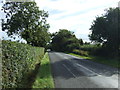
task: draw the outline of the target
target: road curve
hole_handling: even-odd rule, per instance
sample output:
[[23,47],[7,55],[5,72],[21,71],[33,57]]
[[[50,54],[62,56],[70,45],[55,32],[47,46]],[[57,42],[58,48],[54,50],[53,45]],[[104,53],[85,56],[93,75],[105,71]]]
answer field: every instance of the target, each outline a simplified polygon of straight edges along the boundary
[[51,62],[53,78],[54,78],[55,88],[112,88],[117,89],[118,87],[118,70],[115,68],[97,63],[87,60],[70,55],[62,53],[54,52],[49,52],[49,57]]

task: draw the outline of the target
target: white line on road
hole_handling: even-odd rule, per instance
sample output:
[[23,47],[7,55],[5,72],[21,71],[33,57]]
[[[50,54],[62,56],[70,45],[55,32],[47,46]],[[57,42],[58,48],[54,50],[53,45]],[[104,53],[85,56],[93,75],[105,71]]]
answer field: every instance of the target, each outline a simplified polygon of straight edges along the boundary
[[71,71],[64,63],[63,65],[74,77],[75,79],[76,77],[77,76],[73,73]]
[[77,63],[75,64],[77,65],[93,73],[99,75],[98,73],[94,72],[91,70]]

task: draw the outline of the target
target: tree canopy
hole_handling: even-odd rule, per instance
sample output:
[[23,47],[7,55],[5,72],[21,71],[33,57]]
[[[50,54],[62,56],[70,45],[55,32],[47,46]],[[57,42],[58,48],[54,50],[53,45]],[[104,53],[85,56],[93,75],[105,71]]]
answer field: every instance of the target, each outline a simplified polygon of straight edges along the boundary
[[109,8],[104,15],[100,16],[98,16],[97,15],[96,20],[94,20],[91,26],[90,31],[91,29],[91,34],[89,35],[90,39],[91,40],[95,42],[98,42],[103,44],[103,46],[111,50],[117,51],[119,49],[120,45],[120,34],[119,36],[120,32],[120,17],[119,19],[120,15],[120,11],[119,8]]
[[30,44],[34,46],[43,46],[47,44],[47,43],[50,39],[48,31],[49,27],[50,27],[48,23],[47,25],[47,21],[46,18],[48,18],[48,12],[47,12],[43,10],[39,10],[39,8],[37,7],[35,2],[8,2],[4,4],[2,8],[3,10],[6,14],[6,21],[5,19],[2,23],[2,30],[5,31],[6,29],[8,36],[11,36],[15,34],[19,35],[21,37],[26,40],[28,44]]
[[80,40],[77,39],[73,32],[70,31],[65,29],[60,29],[59,32],[54,33],[52,36],[52,40],[51,45],[52,45],[52,49],[56,51],[62,51],[60,52],[64,51],[68,51],[69,52],[73,50],[74,49],[78,49],[80,47],[80,43],[82,42],[81,38]]

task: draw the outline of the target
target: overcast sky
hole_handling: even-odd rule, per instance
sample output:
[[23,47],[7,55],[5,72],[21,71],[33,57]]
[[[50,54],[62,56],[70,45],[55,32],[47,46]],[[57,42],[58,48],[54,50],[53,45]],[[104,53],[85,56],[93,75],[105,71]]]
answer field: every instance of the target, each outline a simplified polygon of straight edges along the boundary
[[[117,7],[118,5],[119,0],[35,0],[37,4],[38,8],[39,6],[40,10],[43,10],[48,11],[49,15],[49,18],[47,20],[50,25],[50,27],[49,31],[52,33],[58,31],[60,30],[58,29],[67,29],[73,31],[77,37],[77,38],[81,38],[85,41],[89,41],[88,35],[90,32],[90,30],[89,29],[93,21],[97,15],[102,16],[100,15],[105,13],[105,11],[104,10],[109,8],[110,7]],[[1,32],[1,26],[0,29],[0,39],[3,35],[6,38],[8,38],[6,34],[6,33]],[[0,4],[0,9],[2,5],[3,4]],[[2,14],[0,14],[0,17],[2,17]]]
[[89,41],[88,36],[88,35],[90,32],[90,30],[89,29],[93,21],[97,15],[102,16],[100,15],[105,13],[105,11],[104,10],[109,8],[110,7],[117,7],[118,5],[119,0],[35,0],[41,11],[41,9],[43,9],[49,13],[49,18],[47,20],[51,27],[49,31],[51,32],[55,32],[59,30],[60,29],[67,29],[75,32],[75,36],[76,34],[77,38],[81,38],[85,41]]

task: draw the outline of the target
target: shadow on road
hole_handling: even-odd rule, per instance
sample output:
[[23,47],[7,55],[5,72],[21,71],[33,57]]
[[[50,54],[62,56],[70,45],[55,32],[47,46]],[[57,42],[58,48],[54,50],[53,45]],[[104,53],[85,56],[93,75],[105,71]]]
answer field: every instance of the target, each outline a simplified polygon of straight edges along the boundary
[[[85,76],[90,77],[94,77],[100,75],[107,77],[109,77],[113,75],[118,73],[118,69],[117,68],[113,68],[109,66],[104,65],[97,63],[87,60],[82,59],[74,58],[71,57],[68,61],[68,59],[62,59],[58,57],[53,56],[51,55],[53,54],[49,55],[50,56],[52,71],[53,77],[65,78],[66,79],[78,77],[85,77],[83,76],[87,77]],[[53,53],[55,52],[51,52],[49,53]]]

